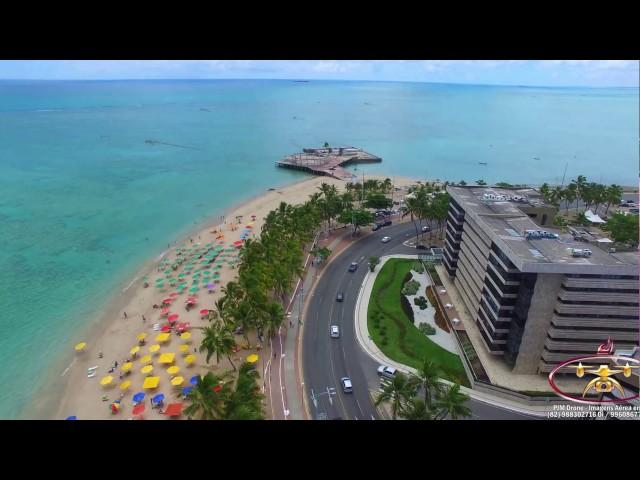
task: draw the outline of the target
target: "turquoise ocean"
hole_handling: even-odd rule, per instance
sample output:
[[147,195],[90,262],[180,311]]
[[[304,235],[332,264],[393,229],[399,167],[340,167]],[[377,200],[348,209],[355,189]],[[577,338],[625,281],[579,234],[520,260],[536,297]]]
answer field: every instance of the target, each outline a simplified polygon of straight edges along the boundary
[[[303,174],[276,168],[273,162],[306,146],[355,145],[383,158],[383,163],[358,169],[358,174],[404,175],[430,179],[524,183],[560,182],[567,162],[567,179],[582,173],[594,181],[635,186],[638,180],[639,102],[637,89],[590,89],[472,86],[407,83],[226,80],[222,81],[128,81],[80,82],[0,81],[0,349],[0,418],[17,418],[43,383],[54,363],[70,353],[80,332],[115,293],[123,290],[143,263],[159,255],[167,246],[230,207],[269,188],[305,178]],[[149,144],[144,140],[155,140],[173,145]]]

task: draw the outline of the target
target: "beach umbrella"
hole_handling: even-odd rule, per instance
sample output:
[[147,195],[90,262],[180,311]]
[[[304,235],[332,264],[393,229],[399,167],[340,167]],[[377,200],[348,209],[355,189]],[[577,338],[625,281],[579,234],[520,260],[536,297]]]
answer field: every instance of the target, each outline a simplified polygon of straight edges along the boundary
[[251,364],[253,364],[257,362],[259,358],[260,357],[256,354],[252,354],[246,357],[246,361]]
[[169,315],[167,319],[168,322],[172,323],[178,320],[179,316],[179,314],[171,314],[173,315]]
[[160,345],[156,344],[149,346],[149,352],[153,353],[157,352],[160,348]]
[[184,382],[184,378],[182,376],[178,376],[171,379],[171,385],[174,386],[179,386]]
[[170,375],[176,375],[180,370],[180,368],[179,367],[174,365],[175,366],[172,366],[167,369],[167,373]]
[[177,329],[179,332],[182,331],[186,330],[191,327],[189,322],[184,322],[179,324],[178,323]]
[[118,413],[121,407],[119,400],[114,402],[111,405],[111,410],[112,414],[114,414]]
[[172,272],[173,271],[169,268],[170,269],[166,269],[163,273],[166,275],[170,275]]
[[183,408],[183,403],[176,403],[168,405],[164,413],[167,416],[171,417],[180,416],[182,412]]
[[152,359],[150,355],[144,355],[140,360],[141,363],[143,364],[147,364],[152,362]]
[[131,362],[126,362],[128,363],[124,363],[121,367],[122,372],[126,372],[130,371],[133,367],[133,363]]
[[81,342],[77,344],[76,344],[74,348],[75,348],[75,351],[79,352],[84,350],[85,349],[87,345],[86,342]]
[[136,403],[138,403],[143,402],[143,401],[145,397],[145,393],[143,392],[137,392],[132,398],[132,400]]
[[194,293],[198,291],[200,289],[196,286],[195,286],[189,289],[190,294],[191,293]]
[[130,386],[131,385],[131,381],[130,380],[126,380],[126,381],[121,383],[119,387],[122,391],[123,391],[127,390]]
[[185,344],[183,344],[178,347],[180,352],[184,354],[188,352],[190,349],[189,345]]
[[169,309],[170,311],[169,307],[166,307],[161,310],[161,316],[167,316],[169,313]]
[[163,402],[165,398],[165,396],[163,393],[159,393],[161,394],[158,394],[152,398],[152,403],[158,404]]
[[158,335],[157,335],[155,339],[156,342],[162,343],[167,342],[170,338],[170,333],[162,333]]
[[182,393],[184,396],[188,396],[189,394],[193,389],[193,387],[191,386],[187,387],[185,387],[182,389]]
[[190,355],[188,355],[185,359],[185,363],[189,364],[187,365],[194,363],[196,360],[196,356],[192,354]]
[[133,409],[133,415],[138,415],[142,414],[145,410],[145,405],[144,403],[140,403],[136,405],[135,405]]
[[157,387],[159,383],[159,377],[155,376],[157,377],[146,377],[143,384],[142,388],[145,389],[153,389]]
[[158,362],[160,364],[170,364],[174,362],[175,357],[175,353],[164,353],[159,357]]
[[163,325],[165,326],[162,326],[161,331],[164,332],[169,332],[171,330],[171,326],[167,325]]
[[150,374],[153,370],[154,369],[153,365],[149,364],[150,365],[145,365],[145,366],[141,368],[141,373],[146,374],[144,375]]
[[191,377],[189,383],[192,385],[196,385],[198,384],[200,380],[200,376],[199,375],[195,375]]
[[113,377],[110,375],[103,377],[100,382],[100,383],[102,386],[106,386],[111,384],[113,380]]
[[77,420],[77,416],[73,415],[75,416],[70,416],[65,419],[66,420]]
[[207,309],[201,309],[199,313],[201,313],[199,314],[205,316],[209,314],[209,310]]
[[163,299],[162,303],[165,304],[171,304],[174,300],[175,299],[170,297],[168,298]]
[[215,284],[211,283],[210,283],[206,285],[206,287],[208,290],[212,290],[216,288]]
[[191,334],[190,332],[186,332],[180,335],[181,340],[185,340],[186,341],[191,339]]
[[136,337],[136,338],[138,341],[142,341],[147,337],[147,333],[139,333]]
[[129,353],[132,355],[136,355],[139,352],[140,348],[139,346],[134,346],[130,351]]

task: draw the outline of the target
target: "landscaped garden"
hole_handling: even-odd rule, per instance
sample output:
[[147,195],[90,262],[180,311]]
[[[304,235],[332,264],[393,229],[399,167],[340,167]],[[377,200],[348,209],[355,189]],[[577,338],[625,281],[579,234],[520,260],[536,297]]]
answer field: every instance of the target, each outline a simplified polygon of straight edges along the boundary
[[390,259],[384,264],[375,281],[369,302],[368,315],[368,329],[372,339],[385,355],[398,362],[418,369],[422,364],[425,357],[437,362],[444,374],[442,378],[466,386],[470,386],[460,358],[432,341],[414,325],[403,308],[402,302],[404,297],[401,292],[407,281],[408,275],[414,264],[414,260],[402,259]]

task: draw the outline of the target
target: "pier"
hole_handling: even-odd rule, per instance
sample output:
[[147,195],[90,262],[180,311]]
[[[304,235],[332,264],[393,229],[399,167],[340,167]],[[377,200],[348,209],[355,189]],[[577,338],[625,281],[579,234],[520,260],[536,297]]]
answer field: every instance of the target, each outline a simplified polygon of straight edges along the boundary
[[361,149],[353,147],[327,147],[323,148],[304,148],[302,152],[290,155],[275,163],[279,167],[300,170],[316,175],[327,176],[346,181],[352,179],[353,174],[347,171],[344,166],[354,163],[377,163],[382,161],[382,159]]

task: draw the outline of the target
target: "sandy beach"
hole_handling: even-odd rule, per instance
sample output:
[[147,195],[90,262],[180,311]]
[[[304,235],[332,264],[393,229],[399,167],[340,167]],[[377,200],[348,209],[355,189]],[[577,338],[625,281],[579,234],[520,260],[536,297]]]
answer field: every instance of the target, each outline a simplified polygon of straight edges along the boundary
[[[63,419],[74,414],[79,419],[131,419],[134,403],[131,396],[140,391],[147,374],[141,372],[145,355],[150,355],[153,371],[149,375],[159,377],[159,387],[145,391],[146,412],[141,416],[146,419],[166,419],[157,409],[151,409],[150,398],[160,393],[165,395],[164,405],[180,401],[181,390],[188,385],[192,376],[210,371],[218,373],[232,369],[227,359],[222,359],[217,365],[214,355],[207,366],[204,353],[196,352],[202,337],[200,328],[208,323],[200,314],[201,309],[213,309],[215,301],[222,297],[221,287],[236,276],[235,267],[231,265],[238,251],[232,244],[239,240],[243,232],[249,230],[249,238],[259,235],[266,215],[283,201],[292,204],[303,203],[324,181],[343,191],[345,182],[327,177],[311,177],[291,185],[268,190],[262,195],[227,211],[224,217],[191,235],[183,242],[176,241],[162,256],[155,254],[154,259],[125,284],[98,316],[97,326],[75,339],[73,343],[86,342],[85,351],[74,353],[72,362],[59,373],[60,376],[43,396],[35,399],[31,410],[38,413],[36,418]],[[215,290],[211,294],[203,279],[198,291],[195,305],[187,312],[185,305],[196,269],[202,266],[201,275],[207,269],[197,257],[206,250],[205,245],[218,245],[228,251],[222,251],[222,263],[206,283],[211,284],[216,276]],[[176,325],[185,322],[189,324],[190,339],[184,340],[174,331],[169,332],[169,340],[162,343],[155,340],[159,333],[158,326],[167,324],[167,314],[162,315],[162,308],[155,308],[168,298],[175,298],[168,309],[169,315],[178,314]],[[189,255],[188,249],[199,248],[194,257],[195,263],[191,272],[184,272],[186,261],[170,272],[164,289],[157,288],[155,283],[176,260]],[[252,353],[263,354],[258,339],[250,337],[252,349],[241,348],[234,358],[236,364]],[[166,371],[169,364],[160,364],[157,359],[164,353],[175,353],[175,360],[170,364],[179,367],[179,372],[173,375]],[[182,294],[176,294],[176,288],[169,285],[171,279],[189,282]],[[416,182],[412,179],[395,177],[396,188]],[[120,378],[122,365],[128,360],[133,364],[131,370]],[[182,375],[184,382],[181,386],[171,386],[171,378]],[[112,414],[111,403],[120,399],[121,409],[117,414]],[[101,380],[109,374],[113,378],[109,385],[101,385]],[[137,336],[142,333],[146,334],[144,346],[139,344]],[[235,339],[240,348],[246,341],[239,334]],[[195,355],[195,362],[188,365],[185,359],[189,355]],[[119,386],[127,380],[131,385],[124,391]],[[129,352],[136,346],[140,347],[135,357]],[[89,369],[94,367],[95,375],[89,377]],[[385,176],[366,176],[382,180]],[[119,366],[110,372],[117,360]]]

